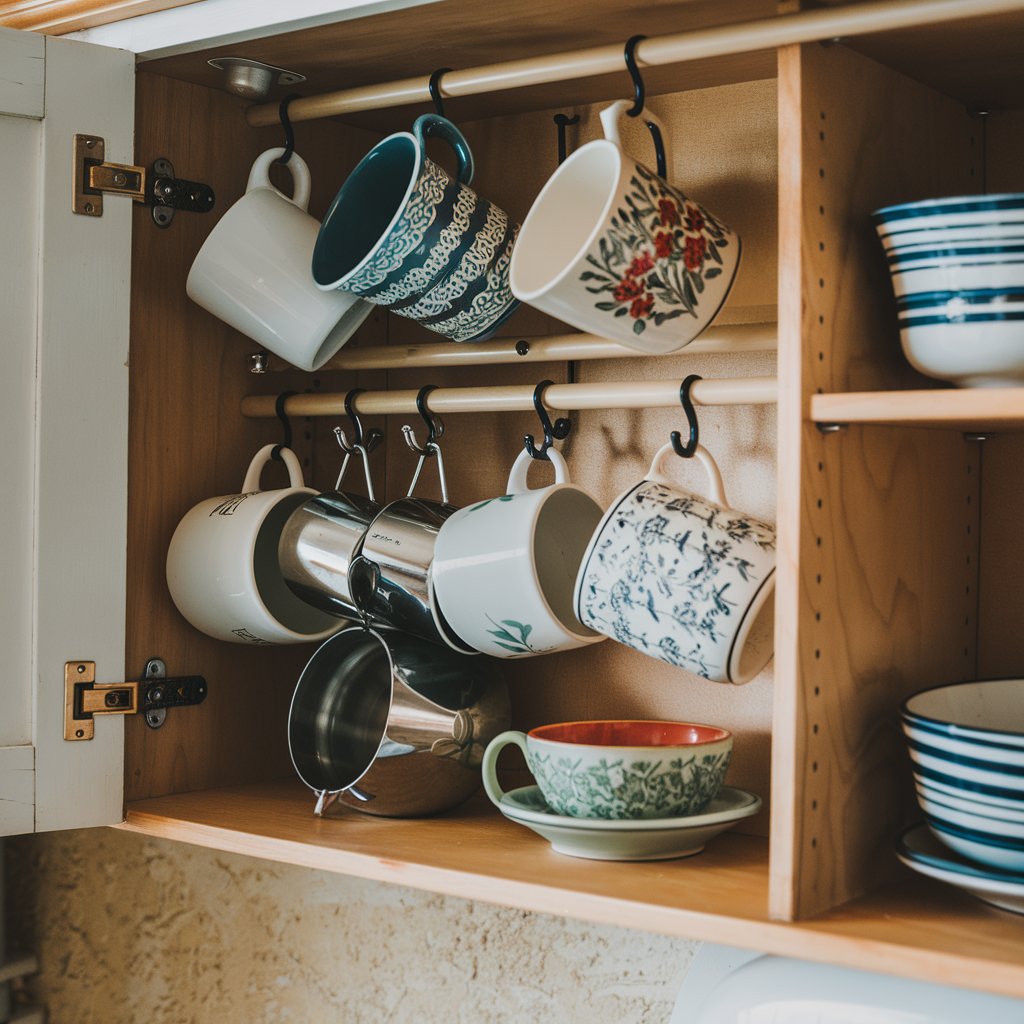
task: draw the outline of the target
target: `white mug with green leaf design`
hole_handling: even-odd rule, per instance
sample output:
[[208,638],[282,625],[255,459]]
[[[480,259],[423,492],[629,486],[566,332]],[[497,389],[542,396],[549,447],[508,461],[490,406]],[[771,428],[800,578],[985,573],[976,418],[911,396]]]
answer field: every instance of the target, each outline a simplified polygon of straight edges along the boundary
[[738,235],[673,184],[667,130],[649,110],[642,117],[665,140],[666,172],[663,177],[623,153],[617,123],[631,103],[620,100],[600,113],[605,137],[585,144],[562,163],[538,195],[524,221],[512,257],[509,275],[515,297],[573,326],[650,354],[677,351],[695,339],[712,321],[728,297],[739,263],[741,243]]
[[555,484],[531,490],[527,484],[527,473],[534,460],[523,450],[511,470],[506,494],[468,505],[446,520],[437,535],[432,570],[433,595],[445,619],[461,640],[477,651],[501,658],[519,658],[579,647],[605,639],[601,634],[579,623],[574,609],[573,590],[576,575],[592,534],[602,516],[602,509],[590,495],[570,482],[564,458],[553,448],[547,452],[555,473]]
[[510,743],[520,747],[546,801],[554,813],[582,818],[613,819],[655,819],[699,814],[715,798],[724,780],[731,756],[734,737],[727,729],[692,723],[663,721],[614,720],[569,722],[536,727],[527,734],[517,731],[502,732],[491,741],[484,754],[482,768],[484,787],[490,799],[499,807],[504,794],[497,780],[496,769],[499,752]]

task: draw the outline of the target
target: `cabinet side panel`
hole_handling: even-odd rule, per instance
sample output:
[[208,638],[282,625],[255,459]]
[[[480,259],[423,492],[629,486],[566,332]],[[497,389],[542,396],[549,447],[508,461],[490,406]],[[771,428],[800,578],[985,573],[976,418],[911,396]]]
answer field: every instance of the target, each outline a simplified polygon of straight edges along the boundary
[[910,785],[896,712],[905,694],[974,670],[978,481],[977,451],[956,432],[855,428],[823,436],[808,420],[808,398],[817,392],[914,386],[919,379],[901,356],[886,266],[868,214],[884,204],[976,189],[979,148],[976,127],[960,105],[839,45],[787,49],[781,57],[780,388],[780,580],[773,766],[775,807],[772,854],[772,913],[779,918],[809,917],[880,884],[896,868],[891,842],[909,807]]
[[[314,647],[255,648],[212,640],[191,627],[174,608],[165,581],[165,554],[176,524],[194,503],[213,496],[238,492],[250,458],[261,445],[282,439],[278,421],[245,420],[239,413],[240,399],[249,391],[301,390],[313,386],[313,375],[291,371],[254,378],[248,371],[248,355],[259,347],[190,301],[184,286],[194,257],[216,222],[243,193],[251,164],[261,151],[281,144],[281,129],[254,130],[245,125],[245,102],[222,92],[143,73],[138,76],[136,162],[149,166],[158,156],[170,159],[178,176],[211,184],[218,202],[208,216],[179,212],[166,231],[154,226],[148,208],[136,208],[134,225],[130,400],[127,671],[141,672],[148,657],[163,657],[171,674],[203,674],[209,681],[209,696],[201,707],[171,711],[160,731],[150,730],[139,718],[127,722],[126,791],[128,800],[291,775],[286,736],[287,711],[294,684]],[[296,148],[310,165],[313,183],[310,212],[321,217],[341,180],[375,138],[359,130],[324,124],[296,126]],[[309,483],[313,480],[313,436],[309,423],[296,422],[294,444]],[[286,486],[282,467],[269,466],[264,474],[263,487]],[[273,177],[282,189],[290,189],[286,173]]]

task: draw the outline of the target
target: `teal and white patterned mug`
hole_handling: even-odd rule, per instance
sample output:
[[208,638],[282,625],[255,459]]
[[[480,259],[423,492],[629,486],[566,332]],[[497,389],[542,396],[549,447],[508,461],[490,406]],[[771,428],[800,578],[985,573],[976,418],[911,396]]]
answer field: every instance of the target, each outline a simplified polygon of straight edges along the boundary
[[[384,139],[367,154],[341,187],[321,225],[312,258],[312,275],[318,289],[343,289],[456,341],[476,341],[491,336],[519,304],[510,290],[508,275],[518,225],[503,211],[470,188],[474,167],[469,145],[454,124],[434,113],[418,117],[411,132],[399,132]],[[459,164],[455,179],[426,156],[426,138],[437,137],[453,148]]]
[[727,729],[691,723],[660,721],[611,720],[562,723],[538,727],[528,732],[506,731],[493,739],[484,754],[482,772],[485,789],[492,802],[500,806],[504,793],[497,780],[496,767],[499,752],[510,743],[520,747],[547,803],[555,813],[582,818],[607,819],[653,819],[699,814],[716,796],[724,780],[731,756],[733,737]]

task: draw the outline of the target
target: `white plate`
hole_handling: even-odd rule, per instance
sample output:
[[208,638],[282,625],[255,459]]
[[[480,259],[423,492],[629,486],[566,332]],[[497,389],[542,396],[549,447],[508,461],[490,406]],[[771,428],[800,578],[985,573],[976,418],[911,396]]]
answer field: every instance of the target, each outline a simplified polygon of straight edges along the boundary
[[897,840],[897,855],[903,863],[917,872],[963,889],[984,902],[1017,914],[1024,914],[1024,875],[1015,873],[986,868],[958,855],[943,845],[930,831],[926,825],[922,824],[907,829]]
[[762,803],[760,796],[731,787],[724,786],[705,812],[697,815],[661,819],[627,820],[585,819],[559,815],[550,810],[537,786],[528,786],[505,793],[498,808],[509,819],[525,826],[550,841],[554,852],[589,859],[627,861],[662,860],[686,857],[700,852],[707,842],[739,821],[757,813]]

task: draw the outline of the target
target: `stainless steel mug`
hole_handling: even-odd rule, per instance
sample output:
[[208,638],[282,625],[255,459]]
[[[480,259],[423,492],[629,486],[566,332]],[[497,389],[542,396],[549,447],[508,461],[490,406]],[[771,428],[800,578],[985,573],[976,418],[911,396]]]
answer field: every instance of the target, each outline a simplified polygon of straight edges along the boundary
[[[366,532],[360,556],[352,562],[349,585],[359,611],[376,625],[398,629],[467,654],[478,653],[457,636],[441,614],[434,597],[431,573],[436,539],[442,524],[458,509],[449,503],[440,447],[431,441],[423,450],[407,496],[390,503],[375,517]],[[442,501],[413,498],[412,493],[427,458],[437,459]]]
[[355,627],[342,631],[317,650],[302,673],[292,698],[288,721],[289,747],[294,767],[304,783],[317,793],[316,814],[323,814],[335,801],[371,814],[393,817],[427,815],[450,809],[470,796],[480,785],[480,766],[487,743],[507,728],[510,720],[508,693],[498,664],[490,659],[472,659],[422,639],[394,631],[382,632]]
[[[290,589],[307,603],[338,617],[359,620],[360,614],[351,590],[350,571],[352,563],[360,554],[367,528],[382,508],[375,498],[369,467],[367,447],[356,444],[351,450],[342,445],[346,453],[334,491],[322,493],[306,501],[291,514],[280,537],[278,554],[281,571]],[[341,491],[342,482],[353,451],[362,458],[368,491],[368,497]],[[344,436],[339,434],[339,445]]]

